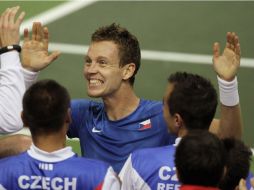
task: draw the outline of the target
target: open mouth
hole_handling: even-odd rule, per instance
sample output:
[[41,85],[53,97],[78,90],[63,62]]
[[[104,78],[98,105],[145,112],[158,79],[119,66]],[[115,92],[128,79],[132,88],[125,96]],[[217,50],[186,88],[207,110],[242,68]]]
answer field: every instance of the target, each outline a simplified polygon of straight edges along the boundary
[[94,85],[94,87],[99,86],[103,84],[103,81],[98,79],[90,79],[89,82],[89,86],[93,87]]

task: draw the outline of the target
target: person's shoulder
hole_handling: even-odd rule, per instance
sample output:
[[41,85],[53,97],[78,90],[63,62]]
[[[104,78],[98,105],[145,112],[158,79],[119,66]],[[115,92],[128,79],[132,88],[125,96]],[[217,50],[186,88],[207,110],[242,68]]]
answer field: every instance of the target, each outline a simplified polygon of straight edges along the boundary
[[99,110],[103,108],[104,106],[105,105],[101,102],[96,101],[87,99],[75,99],[71,100],[71,109],[74,110],[88,110],[92,109],[94,112],[94,109],[99,109]]
[[106,171],[110,166],[109,164],[103,161],[99,160],[92,159],[81,157],[77,157],[75,158],[75,162],[73,162],[73,164],[77,164],[78,167],[82,167],[82,169],[86,169],[85,168],[90,171],[99,171],[97,170],[104,171],[102,170]]
[[162,112],[162,101],[158,101],[152,100],[141,99],[140,102],[140,106],[145,112],[154,113],[158,113]]
[[156,147],[150,148],[146,148],[135,150],[132,154],[132,159],[143,158],[141,159],[145,158],[150,159],[153,157],[157,157],[158,155],[162,155],[166,153],[166,154],[172,150],[176,149],[175,148],[173,145],[169,145],[167,146]]
[[142,176],[145,176],[142,178],[147,179],[149,175],[159,170],[163,166],[171,166],[173,162],[174,154],[174,150],[175,148],[171,146],[173,145],[169,145],[167,146],[152,148],[141,149],[133,152],[131,156],[131,164],[134,169]]
[[18,166],[22,166],[24,161],[27,160],[27,152],[23,152],[25,153],[22,153],[18,155],[8,157],[0,159],[0,167],[1,169],[8,168],[12,168],[14,169],[20,167]]
[[148,106],[162,106],[162,101],[155,100],[141,99],[140,102],[141,100],[141,104]]
[[94,105],[100,105],[104,103],[92,100],[86,99],[72,99],[71,102],[72,106],[79,106]]

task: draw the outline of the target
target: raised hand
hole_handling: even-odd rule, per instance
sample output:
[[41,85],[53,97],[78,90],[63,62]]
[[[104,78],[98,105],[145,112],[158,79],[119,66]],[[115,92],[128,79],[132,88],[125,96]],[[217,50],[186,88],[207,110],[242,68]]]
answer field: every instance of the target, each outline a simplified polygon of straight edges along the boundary
[[49,35],[47,27],[43,28],[40,22],[35,22],[34,24],[33,22],[32,33],[32,37],[30,40],[28,29],[24,29],[24,42],[22,48],[21,56],[22,64],[23,67],[31,71],[35,71],[36,72],[41,70],[45,68],[52,62],[60,55],[60,51],[56,51],[52,52],[49,56],[48,49]]
[[213,65],[214,69],[219,77],[227,81],[232,81],[236,75],[238,69],[240,65],[240,59],[241,55],[239,39],[237,35],[233,32],[228,32],[227,35],[227,40],[226,45],[222,54],[221,56],[220,53],[220,46],[218,42],[215,42],[213,46]]
[[18,5],[17,7],[7,8],[2,14],[0,18],[0,47],[4,47],[9,45],[18,44],[20,39],[19,32],[20,26],[24,18],[25,14],[25,12],[21,12],[15,22],[15,17],[20,7]]

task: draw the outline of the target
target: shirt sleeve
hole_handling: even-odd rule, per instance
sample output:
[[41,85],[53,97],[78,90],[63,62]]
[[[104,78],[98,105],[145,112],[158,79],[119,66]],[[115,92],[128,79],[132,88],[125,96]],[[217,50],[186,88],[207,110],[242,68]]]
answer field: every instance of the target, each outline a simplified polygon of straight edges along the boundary
[[122,169],[119,174],[119,177],[121,181],[121,190],[130,190],[128,189],[137,190],[151,190],[151,189],[145,182],[135,169],[132,164],[132,154],[131,154],[125,163]]
[[112,167],[109,167],[105,176],[103,184],[101,190],[120,190],[120,182],[119,178],[118,178],[116,173],[114,171]]
[[35,72],[27,70],[22,67],[21,70],[23,74],[24,77],[25,87],[27,89],[33,84],[36,82],[39,74],[39,72]]
[[22,103],[22,99],[26,89],[31,86],[32,83],[36,80],[38,73],[28,71],[22,68],[20,61],[19,53],[15,51],[11,51],[0,55],[1,64],[0,77],[0,133],[8,133],[15,132],[19,130],[23,127],[23,123],[21,119]]
[[21,71],[21,65],[19,55],[17,51],[11,51],[0,55],[1,62],[0,79],[0,133],[8,133],[17,131],[21,129],[23,125],[21,119],[22,101],[23,95],[25,91],[24,79],[23,75]]

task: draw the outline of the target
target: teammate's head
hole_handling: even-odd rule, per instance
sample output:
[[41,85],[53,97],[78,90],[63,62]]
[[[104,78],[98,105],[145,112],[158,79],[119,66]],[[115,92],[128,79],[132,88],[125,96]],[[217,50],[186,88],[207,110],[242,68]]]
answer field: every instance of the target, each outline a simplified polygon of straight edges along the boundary
[[52,80],[43,80],[38,82],[37,82],[30,87],[25,93],[23,99],[23,109],[22,118],[25,125],[29,127],[32,135],[44,134],[55,133],[62,129],[63,126],[68,114],[68,109],[70,106],[70,98],[68,93],[66,89],[62,86],[56,82]]
[[223,141],[226,151],[226,172],[219,186],[221,190],[230,190],[235,189],[235,188],[238,184],[241,178],[245,179],[248,175],[250,167],[252,153],[251,151],[242,141],[231,138],[225,138],[227,139],[223,139]]
[[204,186],[217,187],[224,171],[225,161],[225,153],[224,146],[221,140],[213,134],[207,131],[203,130],[194,130],[183,137],[176,149],[175,156],[175,164],[179,181],[183,184]]
[[211,82],[204,78],[198,75],[184,72],[177,72],[169,76],[168,81],[168,87],[165,94],[164,99],[164,116],[166,120],[171,131],[176,132],[180,127],[185,126],[188,130],[197,129],[208,129],[213,118],[215,114],[217,105],[217,95],[216,91]]
[[135,65],[134,71],[132,75],[129,79],[130,84],[132,85],[134,84],[135,76],[139,69],[141,60],[141,55],[140,50],[139,43],[136,37],[132,34],[125,28],[121,27],[121,26],[114,23],[112,24],[107,26],[101,27],[95,31],[92,35],[91,39],[92,43],[100,42],[105,41],[110,41],[117,45],[118,49],[119,62],[119,66],[122,67],[126,65],[131,63]]

